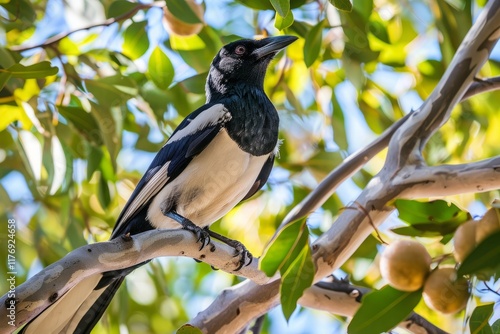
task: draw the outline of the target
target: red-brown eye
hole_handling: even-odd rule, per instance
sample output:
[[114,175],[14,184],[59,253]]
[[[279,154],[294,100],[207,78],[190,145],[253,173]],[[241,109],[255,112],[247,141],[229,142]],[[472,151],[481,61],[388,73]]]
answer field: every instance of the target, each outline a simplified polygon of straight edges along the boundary
[[246,52],[246,48],[242,45],[240,45],[235,48],[235,53],[238,55],[242,55]]

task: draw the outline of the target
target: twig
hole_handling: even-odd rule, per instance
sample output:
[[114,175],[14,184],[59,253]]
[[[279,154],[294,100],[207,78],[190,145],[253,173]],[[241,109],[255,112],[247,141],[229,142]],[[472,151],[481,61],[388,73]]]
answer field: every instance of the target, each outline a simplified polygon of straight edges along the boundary
[[43,48],[52,45],[69,36],[77,32],[87,30],[98,27],[104,27],[112,25],[114,23],[122,21],[130,18],[134,16],[139,10],[152,8],[153,7],[165,7],[165,1],[159,1],[151,4],[137,3],[137,6],[128,12],[125,13],[114,18],[110,18],[101,23],[88,25],[71,31],[58,34],[46,40],[42,43],[34,45],[28,46],[23,45],[19,46],[13,46],[8,48],[13,51],[20,52],[29,50],[40,47]]

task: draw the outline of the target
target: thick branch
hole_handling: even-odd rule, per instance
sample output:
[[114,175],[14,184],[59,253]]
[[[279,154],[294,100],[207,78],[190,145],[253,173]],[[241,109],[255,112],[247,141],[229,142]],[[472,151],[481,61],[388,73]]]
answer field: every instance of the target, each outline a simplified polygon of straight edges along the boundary
[[[303,218],[320,207],[336,190],[338,186],[357,172],[370,160],[377,154],[387,147],[395,132],[409,119],[411,114],[407,114],[393,124],[387,129],[376,139],[372,143],[351,155],[343,161],[344,162],[327,175],[313,191],[287,214],[280,227],[298,219]],[[493,77],[474,81],[461,99],[463,101],[476,95],[483,93],[500,89],[500,77]]]
[[[385,206],[404,192],[405,186],[393,183],[393,179],[405,165],[412,164],[420,161],[420,150],[430,135],[447,120],[452,107],[461,100],[480,67],[486,61],[493,46],[499,37],[498,30],[500,26],[500,0],[489,2],[463,42],[450,67],[430,97],[418,111],[410,114],[408,121],[403,123],[391,139],[386,163],[382,171],[371,181],[358,198],[352,210],[344,210],[332,227],[313,244],[313,259],[316,265],[316,282],[341,266],[352,254],[373,230],[373,228],[381,224],[395,208]],[[238,305],[246,305],[251,302],[254,307],[245,312],[227,314],[232,308],[223,305],[232,305],[233,300],[226,293],[222,304],[219,296],[210,307],[196,316],[190,323],[200,328],[205,332],[212,332],[213,324],[224,324],[225,331],[237,332],[253,319],[263,314],[278,303],[279,286],[275,281],[262,287],[247,281],[231,289],[231,295],[237,296]],[[330,192],[330,188],[326,186],[323,194],[319,194],[315,203],[309,203],[309,208],[314,208]],[[254,300],[261,300],[260,308],[254,305]],[[302,213],[308,213],[307,209]],[[213,305],[218,304],[218,308]]]
[[404,198],[420,198],[427,197],[431,194],[436,197],[467,193],[476,192],[482,192],[500,189],[500,157],[492,158],[472,163],[453,165],[427,166],[405,166],[394,180],[394,183],[403,186],[405,189],[400,196]]
[[[111,241],[97,243],[81,247],[73,251],[62,259],[52,264],[16,288],[16,325],[20,326],[36,316],[83,279],[93,274],[126,268],[162,256],[185,256],[201,260],[217,268],[233,274],[251,279],[261,284],[269,281],[268,277],[258,270],[258,260],[254,258],[251,264],[236,272],[233,270],[239,266],[239,258],[234,256],[234,249],[227,245],[213,240],[211,245],[206,246],[203,250],[199,251],[199,245],[191,231],[179,230],[157,230],[149,231],[127,238],[118,238]],[[8,293],[0,298],[0,317],[5,319],[7,315],[6,302]],[[4,321],[0,323],[0,332],[14,329]]]
[[454,106],[461,100],[481,68],[488,59],[490,54],[500,35],[500,1],[495,0],[489,2],[465,37],[451,63],[433,92],[418,111],[413,113],[408,122],[399,128],[390,143],[386,165],[390,171],[398,171],[394,166],[402,167],[408,163],[417,163],[421,161],[421,150],[431,135],[447,121]]

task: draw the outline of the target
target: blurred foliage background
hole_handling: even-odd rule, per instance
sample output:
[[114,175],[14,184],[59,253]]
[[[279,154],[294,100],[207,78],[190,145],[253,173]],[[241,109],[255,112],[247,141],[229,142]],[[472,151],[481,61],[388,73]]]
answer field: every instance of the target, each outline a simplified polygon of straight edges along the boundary
[[[297,0],[271,2],[267,0],[197,1],[191,10],[184,0],[168,0],[170,19],[166,22],[164,3],[99,0],[68,1],[60,0],[0,0],[0,235],[0,245],[6,245],[8,218],[16,219],[16,259],[18,284],[75,248],[90,242],[107,240],[120,211],[151,160],[181,119],[205,102],[204,83],[211,60],[222,45],[235,39],[285,33],[301,37],[271,64],[264,88],[280,113],[283,143],[279,158],[265,189],[213,225],[214,230],[243,242],[255,255],[259,255],[286,213],[315,187],[320,180],[347,156],[368,143],[399,118],[418,107],[436,85],[485,0],[356,0],[352,3],[333,1],[339,10],[326,1]],[[220,291],[240,279],[185,258],[158,259],[132,273],[94,333],[170,333],[207,306]],[[432,138],[424,153],[429,164],[461,163],[499,155],[498,134],[500,130],[499,91],[477,96],[457,106],[450,121]],[[383,164],[384,154],[380,154],[344,185],[308,221],[314,237],[329,228],[341,209],[349,204]],[[291,318],[289,327],[277,309],[266,320],[263,333],[333,333],[345,330],[345,319],[318,311],[301,309]],[[370,237],[336,275],[349,275],[355,283],[377,288],[384,284],[377,269],[378,253],[382,247],[377,237]],[[498,191],[446,198],[474,216],[483,214]],[[420,303],[415,310],[445,330],[457,333],[470,309],[456,316],[441,316]],[[452,251],[450,231],[419,239],[435,257]],[[500,75],[499,48],[480,73],[485,77]],[[394,215],[381,230],[387,242],[399,237],[390,228],[403,225]],[[6,292],[6,260],[0,262],[0,292]],[[473,300],[497,300],[476,285]],[[0,246],[0,258],[7,259],[6,247]]]

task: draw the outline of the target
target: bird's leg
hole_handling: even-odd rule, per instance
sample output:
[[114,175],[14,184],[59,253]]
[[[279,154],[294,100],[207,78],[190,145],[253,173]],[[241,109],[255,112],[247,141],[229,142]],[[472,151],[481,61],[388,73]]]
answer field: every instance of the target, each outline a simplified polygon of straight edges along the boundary
[[197,238],[197,242],[201,242],[200,251],[207,245],[210,244],[210,234],[204,229],[196,225],[190,220],[186,218],[174,211],[170,211],[168,212],[164,212],[165,216],[170,218],[177,222],[181,225],[183,229],[190,231],[195,234]]
[[[240,258],[238,267],[234,270],[236,271],[240,270],[244,266],[250,265],[253,259],[252,255],[241,242],[226,237],[208,229],[208,226],[203,229],[206,230],[209,235],[213,238],[218,240],[234,248],[236,252],[235,253],[234,257],[239,256]],[[247,263],[247,258],[249,259]]]

